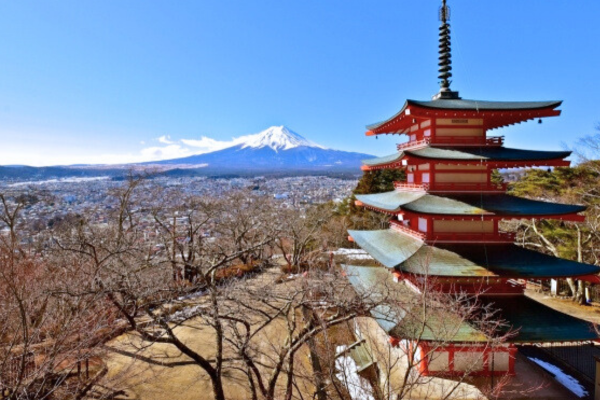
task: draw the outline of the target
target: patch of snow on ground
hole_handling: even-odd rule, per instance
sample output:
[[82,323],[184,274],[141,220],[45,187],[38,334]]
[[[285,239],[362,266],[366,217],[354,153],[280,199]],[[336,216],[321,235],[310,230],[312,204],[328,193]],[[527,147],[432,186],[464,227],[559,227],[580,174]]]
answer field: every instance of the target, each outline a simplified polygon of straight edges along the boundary
[[187,320],[195,317],[199,315],[204,307],[197,305],[198,306],[189,307],[174,313],[167,318],[171,321],[178,322],[183,322]]
[[346,258],[354,260],[364,260],[373,259],[365,250],[359,249],[353,249],[341,248],[337,250],[332,252],[335,255],[345,256]]
[[[368,382],[361,379],[357,372],[358,367],[352,358],[344,354],[336,359],[335,363],[336,371],[336,376],[347,388],[351,398],[357,400],[375,400]],[[346,348],[346,346],[336,346],[336,353],[342,353]]]
[[534,362],[547,371],[554,375],[556,380],[569,390],[579,397],[581,398],[587,396],[588,392],[584,388],[579,382],[578,380],[569,375],[565,373],[561,369],[554,365],[544,361],[531,357],[527,357]]
[[176,299],[179,301],[188,300],[204,296],[205,294],[206,296],[206,291],[205,289],[201,289],[201,290],[187,294],[188,295],[181,296]]

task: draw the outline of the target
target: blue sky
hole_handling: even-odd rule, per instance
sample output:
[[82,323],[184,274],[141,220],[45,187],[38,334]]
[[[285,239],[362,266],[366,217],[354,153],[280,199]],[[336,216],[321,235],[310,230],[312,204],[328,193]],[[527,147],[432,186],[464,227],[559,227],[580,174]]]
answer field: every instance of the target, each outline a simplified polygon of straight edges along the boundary
[[[392,153],[400,137],[365,138],[364,125],[387,118],[399,110],[407,98],[428,99],[437,92],[438,0],[306,0],[299,2],[261,0],[141,1],[134,0],[72,1],[0,1],[0,164],[50,165],[55,164],[125,162],[190,154],[202,148],[186,146],[182,140],[200,140],[203,136],[222,141],[263,130],[272,125],[285,125],[307,138],[329,147],[380,155]],[[599,94],[600,34],[597,29],[600,1],[528,0],[479,1],[471,0],[448,0],[452,10],[453,86],[465,98],[485,100],[564,100],[562,116],[491,132],[506,135],[506,145],[524,148],[557,149],[593,132],[600,119]]]

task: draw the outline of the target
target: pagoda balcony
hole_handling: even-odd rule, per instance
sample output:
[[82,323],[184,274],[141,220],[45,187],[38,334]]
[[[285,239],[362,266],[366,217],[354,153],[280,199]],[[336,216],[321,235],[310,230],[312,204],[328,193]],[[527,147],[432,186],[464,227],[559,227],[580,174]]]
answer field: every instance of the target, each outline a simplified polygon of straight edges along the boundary
[[499,232],[497,233],[433,233],[431,238],[426,238],[426,243],[514,243],[517,234],[510,232]]
[[504,144],[504,136],[475,137],[469,136],[437,136],[431,140],[430,144],[433,145],[456,146],[464,147],[471,146],[482,146],[499,147]]
[[439,183],[429,184],[428,192],[433,193],[458,193],[462,192],[489,193],[505,193],[508,187],[506,183],[495,184],[493,183],[463,183],[454,182],[452,183]]
[[401,233],[406,234],[420,240],[424,241],[426,238],[426,234],[418,231],[416,231],[406,226],[400,222],[399,221],[391,220],[390,222],[389,220],[390,226],[390,228]]
[[504,136],[475,137],[469,136],[438,136],[433,138],[429,137],[424,139],[402,143],[397,145],[397,150],[399,151],[415,149],[425,147],[429,145],[466,147],[473,146],[479,147],[483,146],[490,147],[501,147],[504,143]]
[[431,142],[431,138],[425,138],[425,139],[414,141],[410,141],[403,143],[397,144],[397,150],[400,151],[414,149],[420,148],[428,146]]
[[418,184],[395,181],[393,184],[394,184],[394,188],[403,191],[427,191],[430,189],[430,185],[427,183]]
[[507,189],[507,183],[496,184],[485,182],[487,183],[411,183],[396,181],[394,184],[394,188],[401,191],[426,191],[430,193],[505,193]]
[[512,232],[482,233],[475,233],[471,232],[463,233],[458,233],[454,232],[450,233],[426,233],[414,230],[399,221],[393,220],[389,220],[389,228],[401,233],[406,234],[420,240],[424,241],[429,244],[442,243],[514,243],[516,238],[516,234]]

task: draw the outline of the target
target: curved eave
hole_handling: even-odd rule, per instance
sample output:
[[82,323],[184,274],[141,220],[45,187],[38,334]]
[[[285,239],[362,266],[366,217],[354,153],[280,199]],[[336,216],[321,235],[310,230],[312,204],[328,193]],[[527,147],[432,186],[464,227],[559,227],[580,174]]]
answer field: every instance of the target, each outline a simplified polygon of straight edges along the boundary
[[415,158],[433,160],[472,161],[503,162],[534,162],[563,160],[571,155],[572,151],[547,151],[529,150],[501,147],[489,147],[485,146],[481,147],[442,147],[430,145],[416,150],[405,150],[402,154]]
[[427,195],[403,206],[404,209],[414,212],[433,215],[454,215],[458,216],[484,214],[505,218],[551,218],[565,216],[572,216],[586,210],[586,206],[555,203],[517,197],[506,194],[449,194],[445,195]]
[[422,248],[396,268],[402,272],[416,275],[431,276],[447,278],[494,278],[499,276],[483,267],[463,257],[458,254],[441,248],[430,246],[422,247]]
[[522,248],[513,244],[470,244],[464,245],[454,244],[450,245],[438,244],[434,246],[425,246],[395,268],[403,272],[417,275],[450,278],[486,278],[497,277],[505,279],[539,279],[562,278],[600,274],[600,268],[596,266],[558,258]]
[[403,151],[398,153],[394,153],[390,155],[369,159],[362,160],[363,164],[368,167],[374,167],[383,165],[387,165],[396,163],[400,163],[404,155]]
[[391,134],[405,133],[406,129],[410,127],[414,118],[423,119],[442,117],[485,118],[485,129],[493,129],[523,122],[533,119],[560,115],[560,110],[555,109],[562,104],[562,101],[516,102],[496,102],[458,99],[456,100],[441,100],[425,101],[407,100],[400,111],[391,117],[383,121],[368,125],[366,135]]
[[525,150],[501,147],[497,148],[478,147],[464,148],[454,148],[429,146],[416,150],[407,150],[380,157],[362,160],[363,165],[361,169],[365,171],[390,168],[403,168],[403,164],[412,165],[425,162],[435,162],[460,165],[466,165],[480,163],[496,168],[546,166],[569,166],[571,162],[563,160],[573,152],[567,151],[547,151]]
[[591,323],[574,317],[555,310],[523,295],[514,296],[480,296],[479,300],[482,306],[488,306],[493,310],[498,310],[495,319],[504,320],[504,325],[499,333],[507,333],[514,332],[514,336],[508,339],[508,343],[537,343],[570,342],[598,340],[598,336]]
[[503,278],[528,279],[539,279],[562,278],[600,274],[600,267],[555,257],[520,247],[514,244],[436,244],[437,248],[443,249],[484,268],[496,275]]
[[371,255],[376,260],[388,268],[393,268],[399,265],[405,261],[418,251],[425,243],[411,236],[398,233],[389,229],[384,230],[364,231],[353,230],[349,230],[348,233],[357,244]]
[[406,101],[400,111],[399,111],[391,117],[383,121],[367,125],[366,127],[367,131],[366,135],[368,136],[375,135],[381,133],[385,132],[379,132],[381,128],[397,120],[399,120],[406,115],[406,110],[408,106],[408,101]]
[[362,206],[386,213],[397,214],[404,210],[419,214],[444,217],[453,216],[461,217],[470,216],[480,216],[504,218],[508,219],[535,218],[563,219],[579,221],[584,218],[576,214],[586,210],[586,206],[570,205],[532,200],[504,194],[458,194],[434,195],[416,191],[403,191],[395,190],[388,192],[366,195],[356,195],[357,205]]
[[413,202],[427,195],[425,192],[409,192],[391,191],[382,193],[363,195],[357,195],[355,196],[362,206],[379,210],[384,212],[395,213],[400,211],[400,207]]
[[434,246],[428,246],[421,241],[408,235],[390,229],[371,231],[349,231],[350,235],[357,244],[383,265],[391,269],[397,269],[407,273],[426,276],[465,278],[477,278],[494,277],[524,279],[538,279],[561,278],[600,274],[600,267],[554,257],[520,247],[513,244],[438,244]]
[[[465,319],[443,307],[433,307],[423,310],[423,305],[417,298],[416,293],[401,284],[397,284],[392,281],[392,275],[380,267],[372,267],[341,265],[354,289],[362,295],[377,298],[389,298],[396,301],[382,304],[371,310],[371,314],[380,327],[390,336],[406,339],[417,339],[427,341],[450,342],[458,343],[463,342],[488,342],[488,337],[465,321]],[[391,307],[393,303],[405,305],[402,307]]]
[[511,111],[515,112],[524,111],[530,111],[550,109],[554,109],[558,107],[563,103],[559,100],[543,101],[490,101],[462,99],[442,99],[427,101],[409,100],[406,101],[406,105],[412,105],[429,109],[449,111],[449,110],[458,111],[475,111],[506,112]]
[[[489,341],[489,337],[463,318],[445,308],[430,307],[426,312],[422,309],[423,305],[416,300],[415,295],[403,285],[394,283],[390,274],[378,267],[369,267],[341,265],[353,287],[362,295],[380,298],[396,298],[399,303],[414,306],[401,308],[383,304],[371,311],[372,316],[386,333],[393,337],[405,339],[417,339],[425,341],[475,343]],[[571,316],[555,310],[523,295],[481,295],[473,299],[477,307],[487,307],[494,315],[494,319],[502,323],[495,335],[509,334],[507,343],[553,343],[598,340],[598,334],[591,323]]]

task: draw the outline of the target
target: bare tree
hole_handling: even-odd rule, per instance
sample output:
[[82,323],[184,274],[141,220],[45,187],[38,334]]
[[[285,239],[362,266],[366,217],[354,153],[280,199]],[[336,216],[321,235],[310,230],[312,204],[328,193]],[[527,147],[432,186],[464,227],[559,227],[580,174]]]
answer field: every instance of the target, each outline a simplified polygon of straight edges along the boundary
[[[143,353],[154,346],[177,350],[186,365],[192,365],[209,380],[214,399],[225,399],[232,379],[253,399],[303,398],[314,395],[318,399],[347,398],[350,394],[338,373],[341,367],[336,358],[345,342],[336,335],[358,319],[369,321],[383,312],[390,321],[398,321],[398,315],[409,315],[410,326],[418,331],[410,338],[419,341],[419,332],[440,328],[438,345],[443,347],[452,331],[448,326],[433,326],[431,317],[455,313],[459,322],[473,320],[478,306],[459,297],[440,297],[428,288],[419,296],[398,297],[398,288],[385,283],[381,292],[354,290],[341,268],[315,262],[328,246],[327,239],[321,236],[331,214],[327,208],[311,210],[305,214],[280,211],[266,199],[241,191],[219,199],[182,196],[160,205],[164,194],[144,181],[132,180],[114,193],[110,204],[117,204],[108,224],[95,224],[84,217],[54,232],[52,252],[54,268],[60,267],[65,275],[77,276],[77,283],[54,292],[60,298],[75,302],[93,298],[93,310],[113,318],[112,332],[128,330],[134,352]],[[396,358],[378,374],[396,376],[399,362],[409,363],[400,380],[386,386],[377,381],[374,387],[379,395],[408,397],[424,380],[414,378],[420,361],[411,346],[404,358]],[[280,249],[289,265],[307,268],[306,274],[282,274],[271,256],[274,249]],[[203,346],[196,346],[189,339],[189,332],[203,332]],[[354,331],[352,342],[361,338]],[[399,351],[388,346],[389,354]]]
[[36,399],[81,398],[106,371],[99,357],[98,337],[107,327],[108,316],[104,309],[98,307],[97,296],[70,297],[64,295],[64,287],[79,283],[80,275],[66,275],[61,261],[44,251],[42,239],[39,244],[23,235],[20,214],[25,204],[18,199],[0,193],[0,227],[6,233],[0,235],[0,349],[0,390],[3,399]]
[[279,213],[278,218],[280,225],[280,230],[274,243],[281,253],[286,263],[289,271],[295,271],[304,270],[315,264],[316,260],[323,251],[323,245],[326,244],[321,234],[324,227],[331,221],[333,214],[333,210],[326,206],[310,207],[305,214],[295,209],[283,210]]

